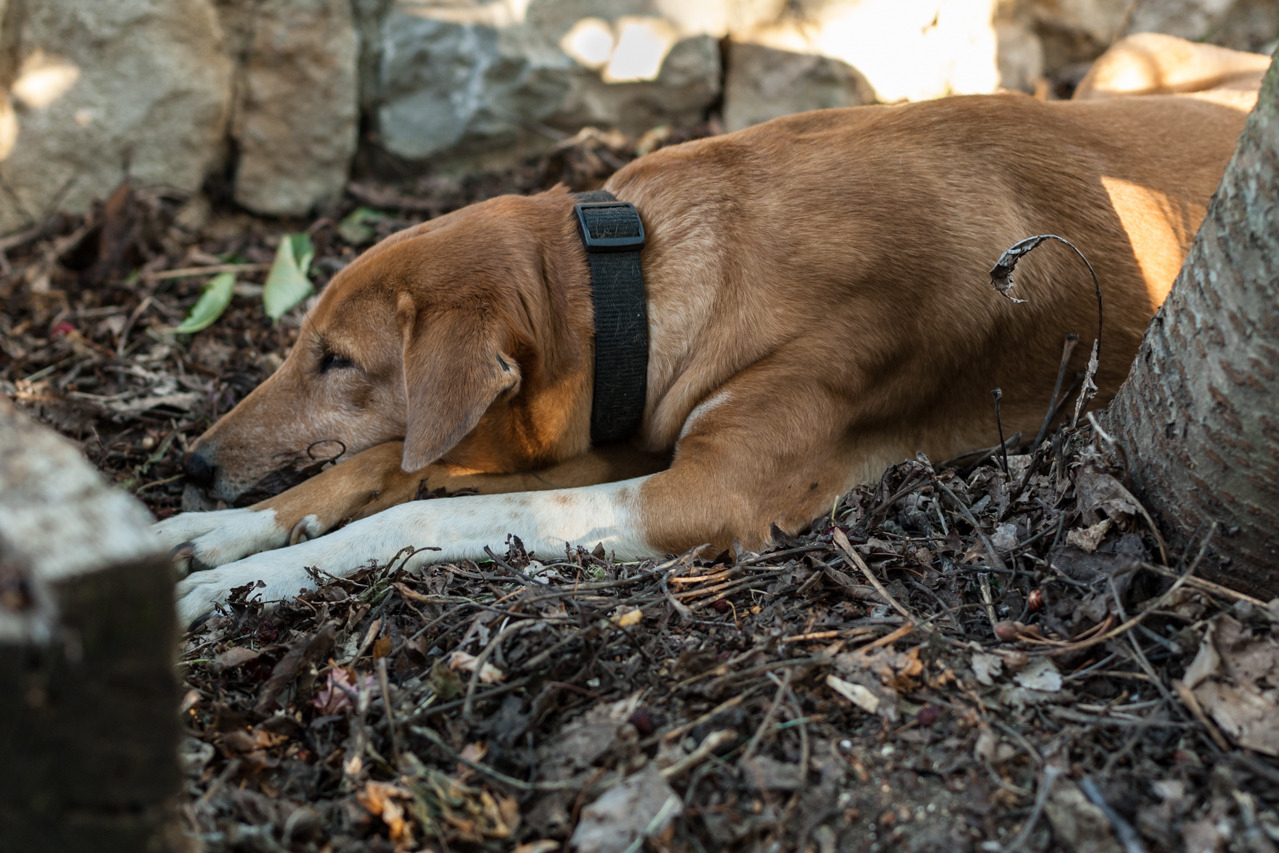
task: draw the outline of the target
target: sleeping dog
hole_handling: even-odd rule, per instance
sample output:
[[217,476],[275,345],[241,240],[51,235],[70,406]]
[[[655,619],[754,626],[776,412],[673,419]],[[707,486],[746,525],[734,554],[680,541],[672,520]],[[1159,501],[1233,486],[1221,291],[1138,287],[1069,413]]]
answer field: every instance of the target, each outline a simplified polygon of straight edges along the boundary
[[[190,573],[177,587],[179,615],[188,620],[207,612],[234,587],[261,579],[264,599],[279,599],[311,585],[307,566],[340,576],[415,546],[409,566],[479,557],[513,533],[541,555],[601,544],[621,560],[682,551],[703,543],[765,549],[772,527],[795,534],[852,486],[921,451],[937,459],[996,441],[991,389],[1002,388],[1004,429],[1035,433],[1051,394],[1067,333],[1083,338],[1071,369],[1081,369],[1098,320],[1092,280],[1076,256],[1059,245],[1043,248],[1018,268],[1018,305],[991,289],[988,269],[1007,247],[1031,234],[1056,233],[1076,244],[1097,270],[1106,303],[1099,403],[1121,384],[1149,321],[1169,290],[1242,128],[1244,113],[1216,103],[1172,95],[1046,104],[1018,94],[800,113],[735,133],[662,149],[616,172],[600,193],[577,198],[561,186],[532,197],[497,197],[392,235],[340,272],[320,295],[284,365],[202,436],[187,459],[191,475],[229,502],[286,458],[324,440],[339,440],[351,455],[307,482],[249,508],[177,515],[156,527]],[[478,495],[414,502],[420,486],[475,491]]]

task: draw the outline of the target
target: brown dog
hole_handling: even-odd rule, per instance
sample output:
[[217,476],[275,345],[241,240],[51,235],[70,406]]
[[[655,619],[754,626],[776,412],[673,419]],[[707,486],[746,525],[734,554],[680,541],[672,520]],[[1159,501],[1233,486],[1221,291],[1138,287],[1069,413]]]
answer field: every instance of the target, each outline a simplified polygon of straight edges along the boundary
[[[229,501],[277,463],[320,440],[339,439],[356,455],[292,490],[247,509],[180,515],[157,525],[169,545],[192,541],[197,571],[178,585],[181,617],[205,613],[233,587],[263,579],[268,600],[310,585],[305,566],[340,576],[411,545],[422,549],[409,565],[480,557],[512,532],[541,555],[601,543],[621,559],[682,551],[700,543],[765,548],[773,525],[794,534],[853,485],[922,450],[938,459],[996,440],[990,390],[1002,387],[1004,429],[1033,435],[1049,400],[1066,334],[1075,332],[1089,345],[1097,322],[1093,283],[1079,259],[1058,245],[1043,248],[1018,268],[1018,305],[992,290],[987,272],[1006,247],[1031,234],[1054,233],[1072,240],[1095,266],[1106,299],[1100,403],[1119,387],[1148,322],[1168,291],[1243,126],[1242,112],[1191,98],[1159,97],[1045,104],[1024,96],[972,96],[925,103],[812,112],[656,152],[619,171],[605,187],[637,208],[649,238],[642,257],[648,316],[647,389],[641,425],[628,445],[592,448],[593,315],[590,271],[567,190],[490,200],[394,235],[345,268],[322,293],[285,365],[200,438],[191,467]],[[421,481],[429,488],[476,488],[481,496],[411,502]],[[362,518],[325,537],[319,535],[348,517]],[[302,535],[319,538],[276,551]]]

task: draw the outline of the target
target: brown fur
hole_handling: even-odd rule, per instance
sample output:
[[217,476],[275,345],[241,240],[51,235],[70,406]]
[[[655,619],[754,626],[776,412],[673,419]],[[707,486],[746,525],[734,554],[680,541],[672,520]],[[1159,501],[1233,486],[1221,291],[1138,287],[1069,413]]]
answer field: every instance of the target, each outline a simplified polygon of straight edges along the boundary
[[[1097,323],[1092,281],[1074,254],[1055,244],[1040,249],[1017,268],[1019,305],[992,291],[987,272],[1005,248],[1031,234],[1055,233],[1073,241],[1097,269],[1106,302],[1098,403],[1104,404],[1123,381],[1146,325],[1169,289],[1243,125],[1241,111],[1188,98],[1160,97],[1050,104],[1011,95],[807,113],[656,152],[619,171],[605,187],[638,207],[650,239],[643,258],[650,322],[648,397],[642,427],[629,448],[591,449],[589,441],[593,335],[589,273],[565,189],[480,203],[393,236],[364,254],[327,286],[284,366],[200,438],[196,450],[219,469],[215,492],[232,499],[286,456],[322,439],[341,439],[356,456],[264,504],[286,529],[308,513],[320,517],[319,529],[411,499],[423,478],[427,487],[502,492],[605,483],[670,466],[644,481],[635,504],[643,537],[655,550],[673,552],[701,543],[763,545],[773,522],[793,533],[826,509],[841,491],[922,450],[939,459],[996,440],[990,389],[1003,388],[1003,430],[1033,436],[1046,409],[1067,332],[1082,338],[1072,369],[1081,369]],[[325,351],[354,362],[321,372]]]

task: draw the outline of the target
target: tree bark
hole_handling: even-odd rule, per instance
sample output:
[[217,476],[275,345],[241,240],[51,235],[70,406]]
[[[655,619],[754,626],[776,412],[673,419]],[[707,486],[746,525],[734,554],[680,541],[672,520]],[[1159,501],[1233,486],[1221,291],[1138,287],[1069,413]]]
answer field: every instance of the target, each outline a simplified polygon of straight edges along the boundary
[[1129,376],[1111,405],[1105,424],[1123,449],[1135,490],[1162,521],[1171,541],[1184,546],[1205,534],[1209,521],[1218,524],[1202,571],[1227,584],[1265,599],[1279,596],[1279,71],[1273,60],[1261,93],[1169,297],[1149,329]]
[[165,825],[178,786],[172,562],[149,531],[149,515],[132,497],[109,487],[71,444],[21,414],[0,395],[0,851],[131,853],[171,849]]

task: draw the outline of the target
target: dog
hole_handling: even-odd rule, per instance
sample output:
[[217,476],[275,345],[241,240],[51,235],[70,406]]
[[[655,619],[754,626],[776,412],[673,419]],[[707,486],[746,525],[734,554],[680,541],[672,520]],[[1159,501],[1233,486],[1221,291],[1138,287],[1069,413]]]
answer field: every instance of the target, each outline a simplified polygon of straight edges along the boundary
[[[334,276],[304,320],[298,341],[280,368],[194,443],[187,462],[190,475],[230,502],[286,457],[323,441],[340,440],[349,457],[300,485],[252,507],[176,515],[155,527],[189,573],[177,586],[179,615],[188,621],[207,613],[235,587],[262,580],[263,599],[280,599],[312,586],[308,566],[339,577],[413,546],[407,566],[478,558],[513,533],[540,556],[601,545],[621,560],[680,553],[703,544],[761,550],[780,532],[795,535],[853,486],[922,451],[937,459],[997,442],[992,389],[1002,388],[1002,429],[1033,436],[1045,414],[1068,333],[1090,345],[1099,321],[1092,278],[1074,253],[1053,243],[1021,261],[1014,303],[991,288],[988,271],[1004,250],[1028,235],[1051,233],[1070,239],[1094,266],[1105,298],[1098,403],[1104,405],[1124,379],[1147,325],[1169,290],[1243,126],[1242,111],[1182,96],[1044,103],[1021,94],[798,113],[734,133],[661,149],[619,170],[603,188],[639,213],[646,241],[640,254],[647,340],[634,433],[612,442],[594,438],[593,405],[613,371],[596,373],[596,305],[578,198],[561,186],[531,197],[499,196],[387,237]],[[423,487],[478,495],[413,501]],[[1082,371],[1088,345],[1078,347],[1069,368]]]
[[1141,33],[1119,40],[1093,64],[1074,92],[1073,100],[1086,100],[1125,96],[1160,94],[1186,94],[1229,105],[1247,111],[1255,106],[1261,81],[1271,62],[1271,57],[1186,40],[1158,33]]

